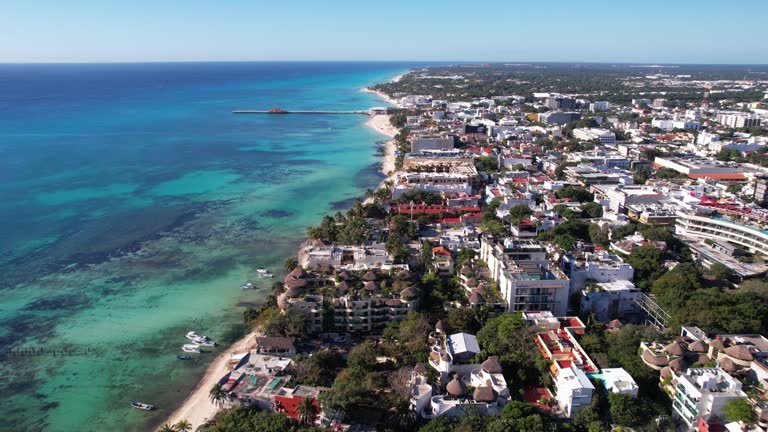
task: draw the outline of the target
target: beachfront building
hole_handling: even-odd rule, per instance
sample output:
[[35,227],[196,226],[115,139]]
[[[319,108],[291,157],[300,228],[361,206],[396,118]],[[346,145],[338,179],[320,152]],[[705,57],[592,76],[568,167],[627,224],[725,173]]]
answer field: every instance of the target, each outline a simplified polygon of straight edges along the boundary
[[454,147],[454,137],[450,135],[438,135],[414,134],[409,138],[411,145],[411,152],[418,152],[430,150],[452,150]]
[[273,407],[275,397],[289,382],[291,378],[284,373],[291,363],[291,358],[272,355],[259,354],[253,349],[248,356],[232,371],[222,379],[222,387],[225,392],[229,393],[229,397],[233,405],[248,406],[258,406],[265,409]]
[[396,199],[400,197],[405,193],[412,190],[439,193],[437,194],[462,192],[468,194],[473,194],[473,189],[472,184],[477,180],[471,177],[468,173],[454,172],[401,172],[396,175],[392,198]]
[[361,246],[357,245],[327,245],[318,240],[310,241],[300,250],[299,257],[299,266],[306,268],[314,268],[317,266],[331,266],[336,269],[359,270],[364,270],[374,268],[380,268],[393,263],[392,257],[386,251],[386,246],[382,243],[375,243],[368,245]]
[[409,287],[401,290],[399,298],[384,298],[372,296],[360,296],[346,295],[333,299],[333,326],[336,331],[354,333],[369,332],[383,329],[389,322],[403,320],[409,311],[417,311],[418,305],[419,291],[415,288]]
[[673,390],[673,417],[680,419],[688,426],[689,430],[695,430],[701,417],[714,415],[723,418],[723,409],[729,401],[747,396],[742,389],[743,384],[720,368],[690,368],[684,373],[679,375],[676,379],[677,383]]
[[492,280],[497,282],[499,290],[509,312],[534,311],[551,311],[556,315],[565,315],[568,307],[569,290],[570,280],[556,264],[542,256],[542,250],[530,247],[533,243],[499,242],[490,237],[486,236],[481,239],[481,259],[487,263]]

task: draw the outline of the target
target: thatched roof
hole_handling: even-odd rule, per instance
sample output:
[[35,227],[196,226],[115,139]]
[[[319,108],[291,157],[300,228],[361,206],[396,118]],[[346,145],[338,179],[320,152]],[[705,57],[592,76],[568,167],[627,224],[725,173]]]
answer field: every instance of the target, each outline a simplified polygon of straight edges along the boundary
[[669,367],[673,370],[677,372],[681,372],[687,369],[688,365],[684,358],[685,357],[679,357],[669,362]]
[[473,270],[470,266],[464,265],[466,266],[461,267],[460,272],[462,275],[466,275],[472,273],[473,271]]
[[397,278],[402,279],[408,279],[412,276],[410,272],[408,270],[404,269],[403,269],[396,274]]
[[669,366],[665,366],[667,367],[662,368],[660,372],[660,375],[662,379],[668,378],[673,376],[672,370],[671,370]]
[[481,366],[482,370],[490,374],[497,374],[502,373],[502,368],[498,360],[498,356],[492,356],[483,362]]
[[711,359],[707,354],[703,353],[699,353],[696,357],[695,363],[699,363],[699,364],[703,365],[711,361]]
[[372,281],[366,281],[363,286],[365,290],[370,291],[374,291],[376,288],[376,283]]
[[376,281],[377,277],[375,273],[371,271],[369,271],[364,274],[363,279],[365,281]]
[[474,278],[469,278],[465,283],[466,286],[472,288],[473,288],[478,286],[478,281]]
[[688,348],[692,351],[698,353],[704,353],[708,352],[709,348],[709,347],[706,342],[702,341],[703,340],[699,340],[689,344]]
[[401,303],[401,301],[397,299],[393,299],[392,298],[385,300],[385,302],[384,302],[387,306],[394,307],[399,306]]
[[613,319],[615,320],[610,321],[609,325],[614,328],[618,329],[622,327],[623,327],[623,323],[618,319]]
[[327,246],[323,241],[319,239],[315,239],[311,244],[311,246],[317,248],[321,248]]
[[408,287],[401,291],[400,294],[401,298],[406,300],[410,300],[418,298],[420,294],[419,290],[413,287]]
[[487,385],[482,385],[476,388],[473,394],[473,399],[477,402],[483,402],[490,403],[496,401],[498,394],[489,384],[485,384]]
[[285,295],[288,298],[292,298],[297,297],[303,294],[304,290],[300,287],[291,287],[286,290]]
[[653,354],[650,350],[645,350],[642,354],[642,359],[647,363],[659,367],[668,365],[669,361],[666,357],[662,356],[657,356]]
[[455,396],[462,396],[466,393],[467,387],[465,383],[459,379],[458,380],[458,374],[446,385],[446,390],[450,395]]
[[303,279],[290,279],[285,281],[285,287],[290,290],[292,288],[302,288],[306,286],[307,285],[307,281]]
[[297,267],[288,274],[293,278],[303,278],[307,276],[307,274],[305,270],[301,267]]
[[726,349],[725,345],[723,341],[719,339],[714,339],[709,341],[709,346],[713,347],[715,349],[720,351],[724,351]]
[[674,341],[664,347],[665,351],[670,354],[676,356],[681,356],[685,354],[685,350],[684,349],[680,343],[676,341]]
[[477,304],[485,304],[486,302],[485,298],[482,294],[475,290],[474,290],[469,294],[468,298],[469,302],[474,305]]
[[719,366],[725,371],[729,373],[731,373],[735,372],[737,368],[736,367],[735,363],[729,358],[727,357],[723,357],[719,362]]
[[336,286],[336,293],[342,295],[343,295],[349,292],[349,287],[347,283],[346,282],[342,282]]
[[338,278],[342,280],[347,280],[351,279],[351,275],[345,270],[338,274]]
[[753,361],[754,357],[750,350],[747,346],[743,345],[735,345],[725,349],[725,353],[730,356],[736,359],[744,361]]

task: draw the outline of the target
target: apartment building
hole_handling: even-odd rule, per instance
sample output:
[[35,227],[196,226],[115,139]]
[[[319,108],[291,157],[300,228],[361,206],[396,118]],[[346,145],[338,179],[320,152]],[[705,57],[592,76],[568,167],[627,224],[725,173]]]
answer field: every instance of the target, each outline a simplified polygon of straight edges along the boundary
[[483,237],[481,241],[481,259],[488,264],[492,279],[497,282],[503,299],[509,312],[531,311],[550,311],[557,315],[565,315],[568,306],[569,290],[570,281],[557,265],[537,253],[533,254],[529,244],[524,243],[522,248],[517,248],[515,243],[507,243],[506,248],[503,243],[499,243],[487,237]]
[[695,431],[701,417],[714,415],[723,418],[723,409],[729,401],[739,398],[746,398],[741,382],[731,376],[720,368],[690,368],[677,377],[677,383],[674,387],[673,404],[673,416],[682,420],[690,429]]
[[752,225],[745,225],[717,216],[698,215],[691,212],[677,211],[676,234],[685,237],[735,243],[752,252],[768,256],[768,231]]

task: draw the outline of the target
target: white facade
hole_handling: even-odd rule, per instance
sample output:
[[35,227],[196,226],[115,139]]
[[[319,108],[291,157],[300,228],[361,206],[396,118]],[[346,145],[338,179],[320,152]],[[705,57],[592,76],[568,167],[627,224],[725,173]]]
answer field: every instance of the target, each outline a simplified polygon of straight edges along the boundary
[[601,290],[589,292],[585,289],[582,293],[582,297],[579,311],[583,314],[592,313],[600,322],[607,322],[613,319],[619,318],[619,319],[641,314],[642,311],[639,305],[642,294],[630,281],[626,280],[598,284]]
[[757,115],[744,113],[719,113],[716,120],[720,124],[733,128],[745,128],[756,126],[760,126],[762,120]]
[[719,368],[689,368],[686,372],[677,377],[677,383],[674,387],[673,406],[673,416],[681,419],[688,425],[691,430],[695,430],[699,419],[704,416],[713,415],[723,418],[723,409],[729,401],[739,398],[746,398],[746,394],[741,389],[743,384]]
[[556,391],[556,397],[559,406],[567,417],[571,417],[582,407],[590,406],[593,393],[595,389],[593,385],[582,370],[574,367],[561,369],[555,381]]
[[614,393],[627,395],[637,399],[639,388],[635,381],[627,371],[622,368],[606,368],[601,370],[602,380],[608,390]]
[[727,220],[695,215],[683,212],[677,212],[676,227],[676,234],[686,236],[702,239],[709,239],[735,243],[753,252],[768,256],[768,231],[758,229],[757,227],[744,225],[733,222]]
[[598,140],[602,144],[613,144],[617,141],[614,133],[608,130],[593,128],[579,128],[573,130],[573,134],[574,138],[587,141]]

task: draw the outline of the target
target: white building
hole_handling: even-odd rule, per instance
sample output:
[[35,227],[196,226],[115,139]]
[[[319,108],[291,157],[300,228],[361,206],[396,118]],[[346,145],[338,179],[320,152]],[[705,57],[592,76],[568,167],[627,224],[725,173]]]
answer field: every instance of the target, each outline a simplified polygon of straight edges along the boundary
[[734,113],[719,113],[717,116],[716,121],[721,124],[733,128],[747,128],[761,125],[761,120],[757,115],[738,112]]
[[605,385],[606,388],[613,393],[628,395],[634,398],[637,398],[639,388],[632,376],[627,371],[622,368],[606,368],[601,370],[601,379]]
[[598,140],[602,144],[615,144],[616,140],[615,134],[609,130],[593,128],[578,128],[573,130],[573,134],[574,138],[587,141]]
[[583,290],[580,308],[581,314],[594,314],[596,318],[602,322],[606,322],[617,318],[621,319],[640,315],[642,311],[639,304],[642,295],[641,291],[636,288],[633,283],[627,280],[619,280],[614,282],[598,283],[599,289],[595,291]]
[[768,256],[768,231],[762,230],[755,226],[745,225],[724,219],[702,216],[679,211],[676,220],[676,234],[689,237],[706,240],[707,239],[737,244],[752,252]]
[[579,292],[585,289],[587,280],[591,280],[601,283],[606,283],[620,281],[632,281],[634,274],[634,268],[630,265],[622,260],[621,257],[603,251],[595,253],[586,253],[581,256],[567,255],[563,257],[563,268],[569,271],[571,283],[571,293]]
[[594,112],[601,111],[605,111],[611,108],[611,103],[607,101],[597,101],[595,102],[590,104],[589,107],[590,111]]
[[746,398],[746,394],[742,390],[742,383],[719,368],[690,368],[677,377],[677,383],[674,387],[673,406],[673,416],[682,419],[688,426],[690,430],[696,430],[699,419],[704,416],[715,415],[722,418],[725,405],[730,401],[739,398]]
[[503,244],[495,242],[484,236],[481,241],[481,259],[487,263],[490,270],[492,279],[498,283],[499,289],[509,312],[532,311],[550,311],[556,315],[563,315],[567,312],[570,282],[567,276],[554,264],[549,260],[527,255],[525,251],[507,250]]
[[563,412],[567,417],[571,417],[582,407],[590,406],[593,392],[595,388],[586,375],[580,368],[570,367],[569,368],[561,369],[555,381],[556,391],[556,397],[559,406]]

